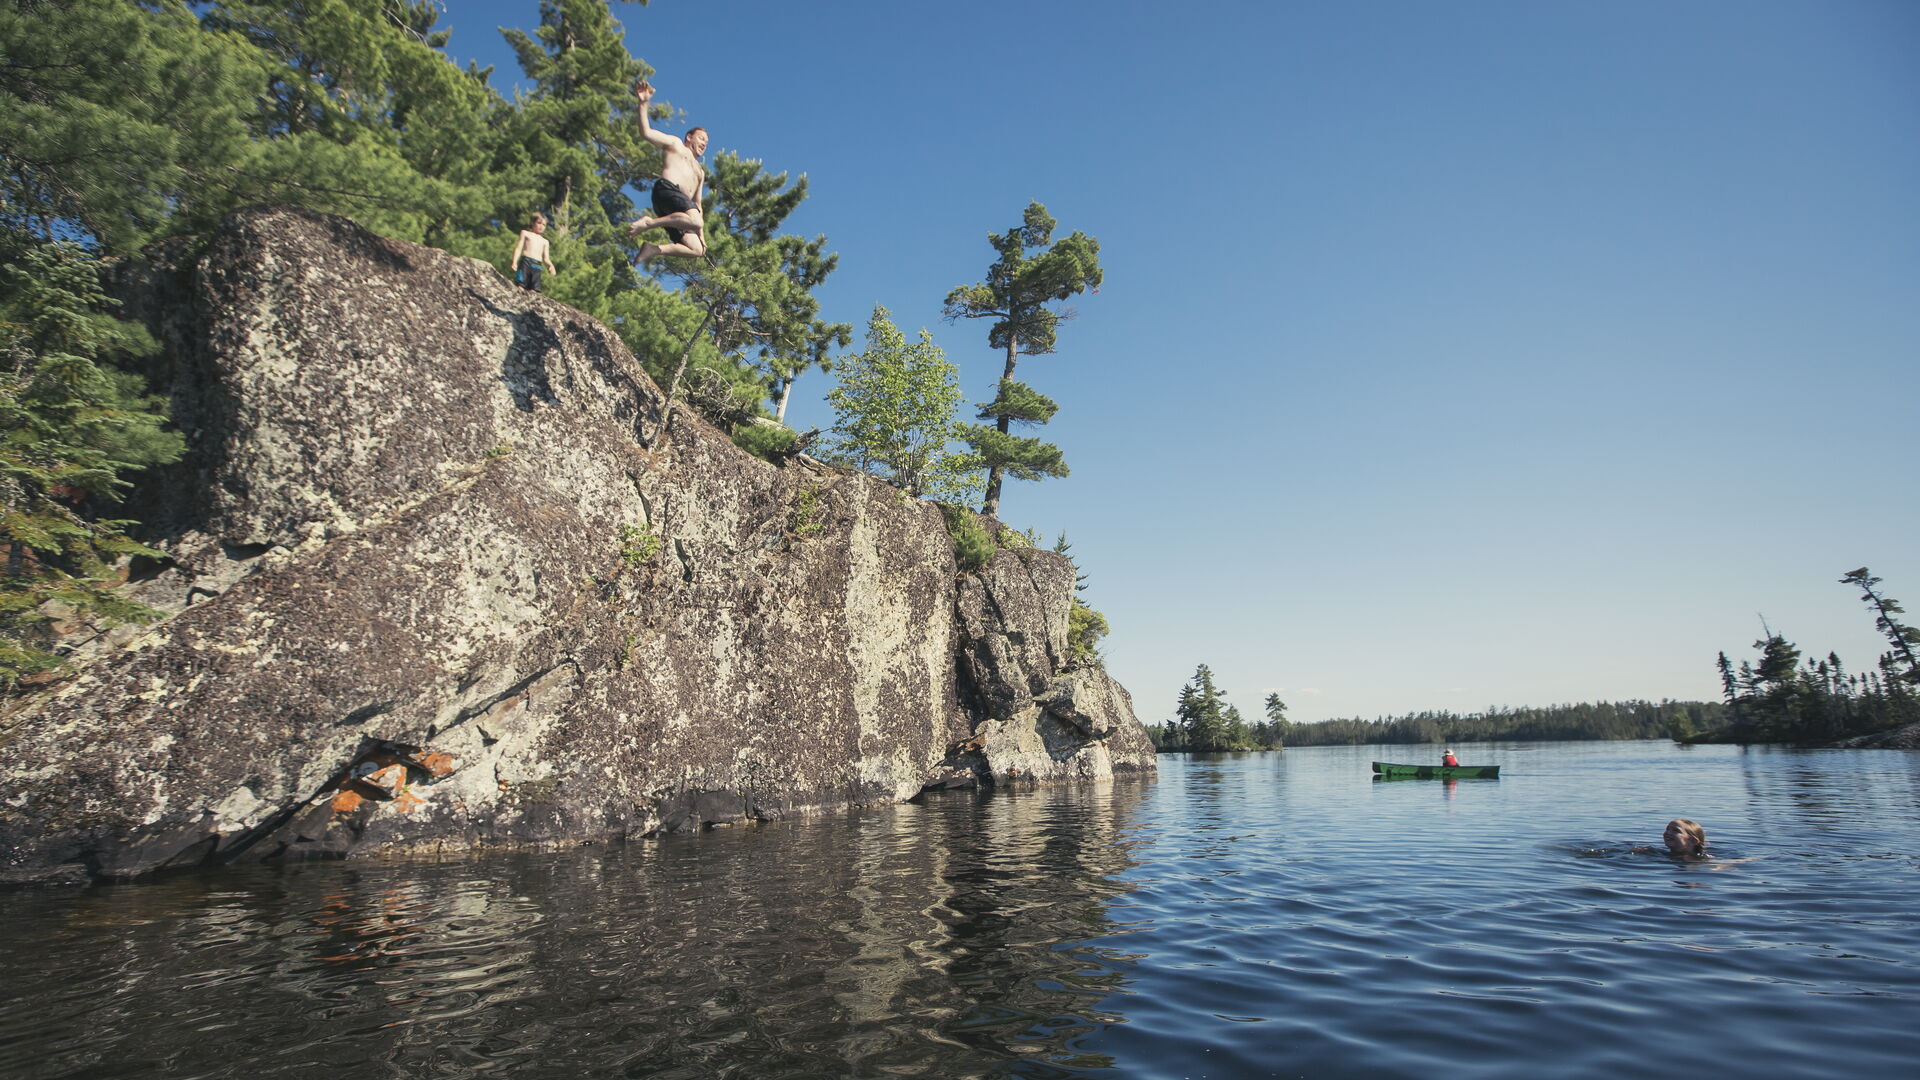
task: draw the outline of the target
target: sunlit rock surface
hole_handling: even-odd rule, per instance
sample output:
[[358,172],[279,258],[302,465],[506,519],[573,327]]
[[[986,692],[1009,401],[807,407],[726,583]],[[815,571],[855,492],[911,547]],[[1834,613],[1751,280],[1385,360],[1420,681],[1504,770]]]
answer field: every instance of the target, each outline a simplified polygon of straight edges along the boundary
[[482,263],[375,236],[340,218],[266,210],[231,220],[198,256],[123,274],[129,312],[152,323],[170,348],[156,379],[192,449],[130,512],[158,530],[172,563],[135,587],[167,619],[105,635],[76,652],[77,674],[15,703],[0,728],[0,868],[13,878],[39,873],[117,877],[205,862],[620,838],[909,799],[923,789],[1100,779],[1153,769],[1153,754],[1124,691],[1097,668],[1065,669],[1073,568],[1051,552],[1003,549],[980,575],[960,575],[939,510],[867,477],[800,461],[781,468],[754,459],[683,408],[662,432],[663,396],[611,331],[569,307],[515,288]]

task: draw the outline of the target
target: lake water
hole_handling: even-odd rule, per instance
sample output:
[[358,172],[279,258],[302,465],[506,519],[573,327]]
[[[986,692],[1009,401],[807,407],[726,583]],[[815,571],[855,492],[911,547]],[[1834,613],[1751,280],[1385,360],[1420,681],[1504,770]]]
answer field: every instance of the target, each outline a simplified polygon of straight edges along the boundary
[[[950,795],[896,809],[603,848],[442,861],[370,861],[187,874],[131,886],[0,892],[0,1076],[53,1077],[1127,1077],[1824,1077],[1911,1074],[1920,1053],[1920,753],[1693,748],[1648,742],[1462,746],[1463,761],[1503,765],[1499,781],[1371,781],[1369,760],[1434,761],[1436,748],[1308,748],[1268,754],[1162,758],[1158,781],[985,797]],[[1672,815],[1700,819],[1720,860],[1697,865],[1642,852]]]

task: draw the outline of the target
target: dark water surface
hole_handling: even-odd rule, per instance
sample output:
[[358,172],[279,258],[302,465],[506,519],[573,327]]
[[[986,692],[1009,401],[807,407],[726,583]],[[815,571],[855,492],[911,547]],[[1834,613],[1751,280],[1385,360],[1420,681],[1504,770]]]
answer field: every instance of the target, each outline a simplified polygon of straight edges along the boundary
[[[437,862],[362,862],[191,874],[133,886],[0,892],[0,1077],[98,1077],[1334,1077],[1909,1076],[1920,1058],[1920,753],[1682,749],[1651,742],[1463,747],[1463,761],[1504,765],[1500,781],[1370,781],[1368,760],[1429,761],[1433,749],[1326,748],[1198,759],[1164,756],[1158,782],[991,797],[946,796],[923,806],[615,847]],[[1675,814],[1701,819],[1722,861],[1695,865],[1640,852]]]

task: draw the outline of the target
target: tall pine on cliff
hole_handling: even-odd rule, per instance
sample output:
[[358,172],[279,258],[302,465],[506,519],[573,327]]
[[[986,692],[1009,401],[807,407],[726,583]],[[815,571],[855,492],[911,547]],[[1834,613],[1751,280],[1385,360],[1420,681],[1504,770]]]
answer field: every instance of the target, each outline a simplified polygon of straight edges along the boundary
[[[851,325],[822,321],[813,291],[835,268],[838,256],[825,252],[825,236],[809,239],[777,231],[806,195],[805,175],[789,183],[788,173],[767,173],[761,162],[721,152],[711,161],[705,217],[708,259],[666,258],[652,261],[655,274],[681,282],[676,298],[702,312],[692,332],[682,331],[687,319],[649,324],[637,321],[623,330],[671,395],[685,398],[710,419],[743,435],[743,426],[762,413],[769,397],[775,400],[782,412],[794,378],[812,366],[826,367],[830,351],[851,342]],[[662,362],[677,351],[674,363]]]
[[755,306],[755,333],[760,339],[758,356],[774,386],[775,419],[784,421],[794,382],[809,369],[829,369],[831,350],[850,344],[852,327],[846,323],[826,323],[818,318],[819,303],[812,293],[837,266],[838,256],[825,251],[825,235],[808,238],[777,232],[807,195],[808,181],[804,173],[789,184],[787,173],[768,173],[761,162],[725,153],[715,156],[710,177],[724,228],[731,237],[751,246],[773,245],[782,279],[768,283]]
[[994,424],[971,427],[968,438],[984,462],[988,473],[982,513],[997,517],[1004,475],[1027,480],[1066,476],[1068,471],[1060,449],[1033,437],[1012,435],[1012,424],[1037,425],[1050,421],[1058,405],[1014,378],[1020,356],[1050,353],[1055,349],[1058,324],[1072,313],[1047,306],[1101,284],[1097,241],[1078,231],[1056,242],[1052,234],[1058,222],[1036,201],[1026,208],[1021,225],[989,239],[999,256],[984,282],[952,289],[945,300],[944,315],[950,321],[962,318],[996,319],[989,330],[989,345],[1005,352],[1005,365],[994,400],[982,405],[979,417]]
[[[546,211],[552,222],[553,257],[560,270],[545,288],[551,295],[605,321],[613,315],[605,299],[632,277],[620,252],[636,248],[625,237],[624,224],[637,213],[626,189],[658,175],[662,155],[639,135],[633,86],[653,69],[629,54],[622,25],[612,16],[608,0],[540,0],[538,26],[532,34],[512,28],[503,32],[535,89],[518,103],[512,119],[512,141],[499,166],[536,196],[521,211],[516,230],[535,209]],[[657,102],[654,109],[664,116],[671,110]]]
[[439,7],[419,0],[335,0],[331,3],[292,5],[254,0],[218,0],[203,15],[207,35],[241,49],[252,71],[247,119],[251,140],[214,172],[212,187],[181,207],[175,231],[201,231],[232,207],[262,203],[294,204],[349,216],[388,236],[439,243],[493,212],[500,196],[491,168],[503,102],[485,86],[485,72],[459,70],[441,51],[448,33],[432,29]]
[[179,2],[158,3],[150,10],[119,0],[54,0],[36,5],[0,5],[0,179],[0,226],[26,237],[76,236],[109,252],[126,252],[170,229],[181,210],[221,196],[236,180],[229,166],[250,156],[247,115],[257,66],[239,43],[227,36],[204,33],[191,11]]

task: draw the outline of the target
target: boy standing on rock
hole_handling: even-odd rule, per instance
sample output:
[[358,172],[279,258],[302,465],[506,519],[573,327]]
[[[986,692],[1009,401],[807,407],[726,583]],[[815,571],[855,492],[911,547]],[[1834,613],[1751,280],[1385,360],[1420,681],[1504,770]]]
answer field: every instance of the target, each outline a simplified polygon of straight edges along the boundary
[[536,212],[532,217],[529,228],[520,231],[510,262],[515,270],[515,282],[530,291],[539,292],[543,272],[557,272],[550,260],[549,241],[543,236],[548,221],[543,213]]
[[651,129],[647,108],[655,89],[643,79],[635,88],[638,105],[638,120],[643,138],[663,150],[665,157],[661,177],[654,182],[652,192],[653,217],[642,216],[627,226],[630,237],[656,227],[665,228],[669,244],[644,243],[637,254],[640,261],[664,255],[699,257],[707,253],[700,202],[705,174],[699,159],[709,143],[706,129],[694,126],[682,139]]

